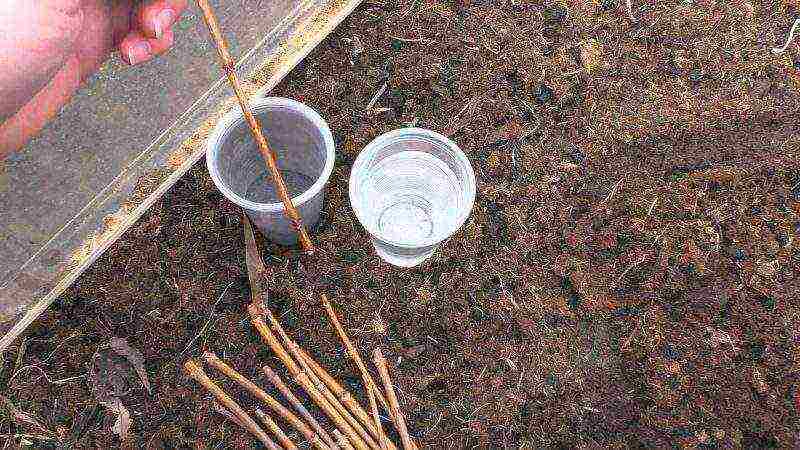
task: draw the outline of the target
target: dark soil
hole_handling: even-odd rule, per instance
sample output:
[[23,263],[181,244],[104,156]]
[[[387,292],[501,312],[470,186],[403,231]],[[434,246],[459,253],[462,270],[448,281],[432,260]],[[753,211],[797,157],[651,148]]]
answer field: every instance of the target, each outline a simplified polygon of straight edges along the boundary
[[[297,99],[319,110],[334,130],[338,157],[319,230],[313,233],[323,255],[312,262],[264,242],[272,305],[291,334],[360,395],[357,369],[347,360],[313,292],[329,293],[364,356],[380,345],[390,359],[401,402],[413,434],[431,448],[705,447],[790,448],[798,445],[800,425],[800,277],[800,52],[796,43],[778,57],[769,49],[782,43],[800,9],[790,1],[632,1],[633,22],[619,0],[553,2],[454,0],[366,2],[273,92]],[[174,187],[4,354],[0,377],[3,395],[76,448],[109,448],[121,445],[83,378],[96,348],[117,335],[142,351],[154,394],[135,388],[122,401],[132,412],[132,448],[251,448],[255,441],[212,410],[209,396],[180,372],[181,363],[208,348],[266,387],[259,366],[280,367],[249,324],[245,310],[249,296],[238,210],[217,192],[201,163]],[[346,199],[349,168],[359,151],[380,133],[411,124],[450,134],[471,158],[478,178],[478,199],[470,221],[428,263],[411,270],[398,270],[379,260]],[[0,435],[32,432],[0,418]],[[226,381],[223,385],[249,408],[254,400]],[[389,88],[370,112],[364,109],[385,81]]]

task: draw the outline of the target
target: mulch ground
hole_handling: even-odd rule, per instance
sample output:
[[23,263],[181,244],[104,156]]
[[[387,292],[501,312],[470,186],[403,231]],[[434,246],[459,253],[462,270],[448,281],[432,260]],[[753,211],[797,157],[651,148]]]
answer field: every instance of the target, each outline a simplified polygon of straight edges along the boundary
[[[292,335],[360,396],[358,370],[347,360],[313,292],[328,292],[363,355],[380,346],[387,353],[411,432],[430,448],[594,448],[598,447],[791,448],[800,442],[800,276],[800,51],[796,44],[779,56],[769,50],[783,43],[800,6],[796,1],[633,1],[630,15],[624,1],[417,0],[394,2],[367,1],[273,92],[314,106],[331,125],[337,143],[337,161],[319,228],[313,233],[322,255],[311,262],[263,241],[272,308]],[[249,293],[238,210],[216,191],[202,163],[182,179],[2,356],[0,379],[3,395],[75,448],[113,448],[121,445],[83,376],[97,348],[116,335],[142,351],[153,392],[150,396],[135,383],[122,400],[132,414],[132,448],[252,448],[256,441],[213,411],[208,395],[180,372],[181,363],[208,348],[264,386],[259,366],[281,367],[252,328],[246,315]],[[471,158],[478,180],[478,197],[471,219],[424,266],[399,271],[379,260],[349,206],[346,180],[357,152],[380,133],[411,124],[449,134]],[[37,433],[0,415],[0,434]],[[254,400],[226,381],[223,385],[249,408]],[[388,88],[370,111],[365,108],[385,82]],[[36,448],[56,447],[56,441],[34,440]]]

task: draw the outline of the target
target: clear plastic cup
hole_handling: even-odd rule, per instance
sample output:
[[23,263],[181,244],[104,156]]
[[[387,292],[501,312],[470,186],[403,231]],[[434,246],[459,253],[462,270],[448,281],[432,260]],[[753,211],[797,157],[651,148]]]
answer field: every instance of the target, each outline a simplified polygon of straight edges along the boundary
[[440,243],[458,230],[470,215],[476,195],[475,175],[468,159],[455,143],[441,134],[421,128],[406,128],[393,131],[380,136],[367,145],[354,162],[349,181],[350,203],[359,221],[371,235],[375,250],[383,260],[400,267],[413,267],[423,262],[432,255]]
[[[274,97],[257,98],[250,103],[253,114],[257,117],[271,148],[275,153],[278,166],[293,202],[307,228],[312,229],[319,219],[324,197],[324,187],[332,172],[335,156],[335,148],[332,135],[327,124],[320,115],[306,105],[290,99]],[[226,198],[243,208],[254,223],[268,239],[283,245],[296,245],[297,235],[284,214],[285,209],[274,187],[272,179],[249,128],[239,108],[234,108],[218,123],[207,141],[206,161],[210,175],[217,187]]]

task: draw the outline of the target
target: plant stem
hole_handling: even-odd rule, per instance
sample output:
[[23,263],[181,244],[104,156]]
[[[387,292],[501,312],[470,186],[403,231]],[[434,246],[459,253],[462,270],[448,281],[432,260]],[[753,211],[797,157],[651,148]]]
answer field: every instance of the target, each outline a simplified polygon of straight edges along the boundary
[[318,422],[292,392],[280,377],[269,366],[264,366],[262,370],[269,381],[273,384],[298,412],[311,426],[319,438],[320,436],[328,447],[335,448],[336,444],[332,437],[326,432]]
[[[203,356],[204,360],[212,367],[233,380],[242,387],[265,404],[305,437],[308,442],[315,445],[319,450],[325,450],[327,446],[319,447],[319,437],[301,420],[279,402],[251,381],[221,360],[213,352],[205,352]],[[280,442],[284,447],[288,447],[287,442]]]
[[367,450],[371,449],[361,439],[349,424],[311,381],[308,374],[300,368],[286,351],[264,321],[261,315],[266,314],[271,315],[268,310],[253,302],[248,309],[251,317],[251,322],[261,335],[263,339],[284,364],[293,378],[309,395],[320,408],[328,415],[338,428],[342,430],[359,450]]
[[274,153],[270,148],[262,129],[249,107],[245,96],[239,84],[234,66],[234,62],[229,52],[219,24],[210,5],[207,0],[195,0],[202,12],[204,20],[216,45],[221,64],[234,91],[245,118],[258,145],[259,150],[263,157],[270,172],[278,194],[285,208],[285,213],[293,227],[298,234],[300,245],[307,254],[313,253],[315,248],[302,222],[301,216],[293,204],[283,179],[279,171]]
[[214,395],[218,401],[239,419],[244,427],[252,434],[261,441],[264,446],[270,450],[280,450],[280,447],[271,440],[268,436],[248,414],[218,386],[209,378],[198,363],[190,358],[184,365],[184,370],[187,375],[195,380],[208,391]]
[[255,413],[256,415],[278,439],[282,446],[287,450],[298,450],[297,446],[293,443],[273,419],[259,408],[256,408]]
[[413,450],[415,447],[410,438],[405,421],[399,406],[389,374],[386,360],[380,349],[375,349],[373,356],[374,363],[379,373],[385,389],[389,405],[393,412],[394,420],[395,425],[401,437],[402,443],[405,450]]

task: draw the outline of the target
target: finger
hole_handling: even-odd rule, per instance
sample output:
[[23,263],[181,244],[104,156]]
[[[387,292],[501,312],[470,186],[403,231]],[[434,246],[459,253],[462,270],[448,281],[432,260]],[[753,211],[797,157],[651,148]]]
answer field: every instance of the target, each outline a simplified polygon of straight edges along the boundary
[[160,38],[179,18],[181,14],[187,7],[187,0],[151,0],[144,3],[139,9],[137,15],[137,22],[142,32],[149,38]]
[[171,48],[174,42],[174,34],[171,29],[167,29],[160,39],[153,39],[145,37],[144,34],[138,31],[131,33],[124,38],[120,46],[120,52],[124,61],[132,65],[139,64],[148,61],[154,57],[164,53]]
[[39,91],[29,102],[24,105],[12,116],[0,125],[0,161],[11,152],[21,149],[29,139],[40,131],[48,121],[54,118],[80,86],[80,60],[74,55],[66,60],[61,68],[44,88]]

